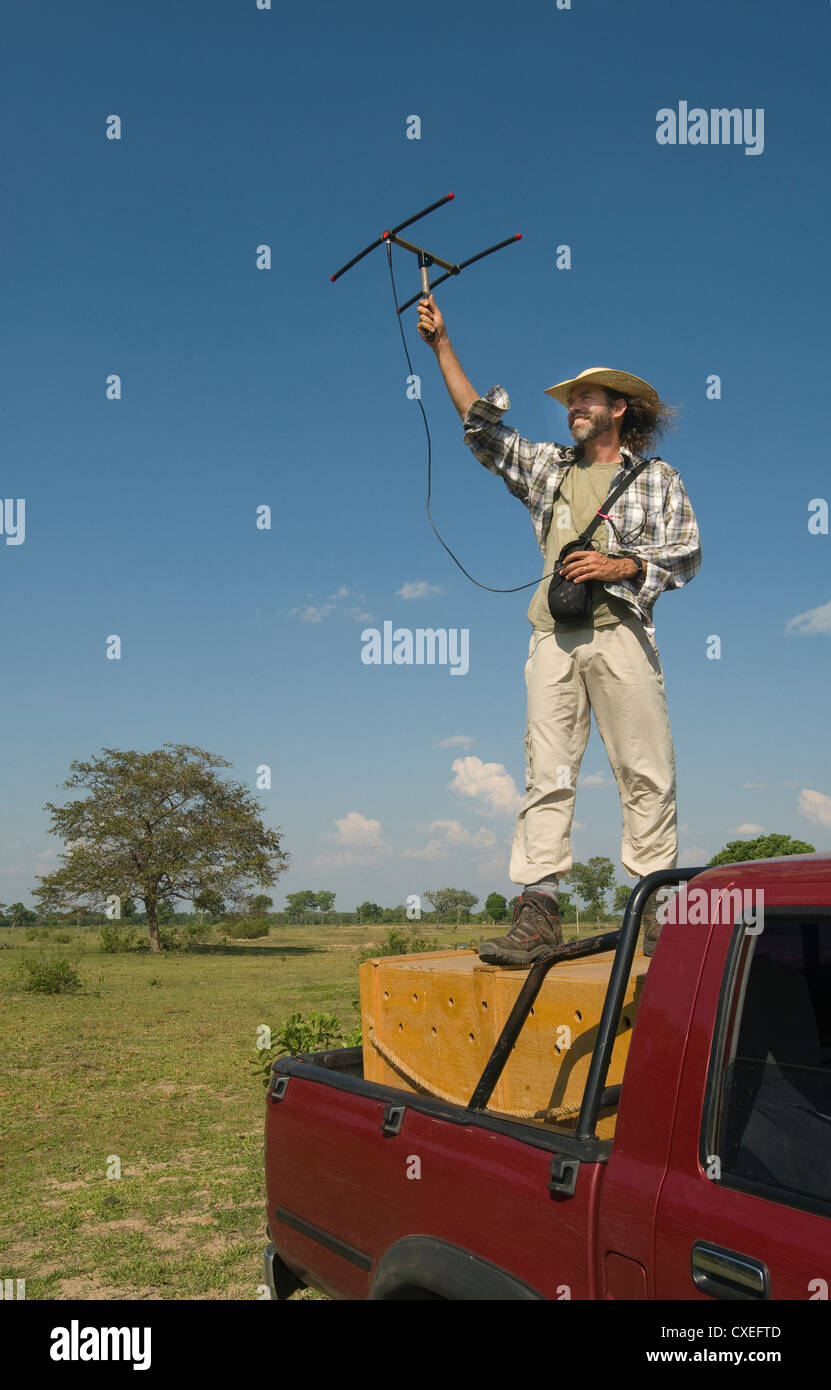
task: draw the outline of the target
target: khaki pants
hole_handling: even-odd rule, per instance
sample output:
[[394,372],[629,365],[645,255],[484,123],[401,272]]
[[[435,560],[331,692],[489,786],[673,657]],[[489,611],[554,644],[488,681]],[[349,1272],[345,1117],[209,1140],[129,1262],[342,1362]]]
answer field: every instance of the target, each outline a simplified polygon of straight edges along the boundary
[[657,647],[635,616],[607,626],[571,628],[549,633],[533,630],[525,671],[528,699],[526,742],[526,794],[515,831],[509,869],[510,880],[526,886],[549,874],[564,875],[572,865],[570,842],[578,771],[588,742],[592,710],[620,793],[623,821],[621,861],[630,877],[677,866],[677,832],[675,764],[662,670]]

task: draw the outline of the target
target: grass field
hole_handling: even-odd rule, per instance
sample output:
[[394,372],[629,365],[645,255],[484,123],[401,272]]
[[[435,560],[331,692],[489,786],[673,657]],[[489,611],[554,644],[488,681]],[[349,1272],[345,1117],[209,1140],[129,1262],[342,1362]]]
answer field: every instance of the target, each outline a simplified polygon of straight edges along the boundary
[[[279,926],[261,940],[206,947],[187,954],[103,953],[97,929],[72,929],[70,944],[26,942],[22,930],[0,929],[0,1027],[4,1041],[0,1069],[0,1278],[24,1278],[27,1299],[257,1299],[265,1234],[263,1167],[264,1088],[251,1067],[258,1025],[279,1026],[292,1012],[332,1012],[350,1027],[357,1019],[357,951],[385,940],[385,927]],[[15,961],[43,950],[64,952],[78,964],[85,990],[77,995],[29,995],[15,982]],[[461,944],[483,928],[424,928],[442,944]],[[118,1158],[121,1178],[108,1175]]]

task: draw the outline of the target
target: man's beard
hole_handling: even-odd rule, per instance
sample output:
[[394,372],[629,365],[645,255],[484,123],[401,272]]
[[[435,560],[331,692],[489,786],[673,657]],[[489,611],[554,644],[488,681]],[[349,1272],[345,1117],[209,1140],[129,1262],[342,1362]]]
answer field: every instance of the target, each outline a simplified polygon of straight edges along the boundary
[[580,443],[585,444],[613,427],[613,416],[609,407],[594,407],[588,417],[575,420],[570,429],[573,438]]

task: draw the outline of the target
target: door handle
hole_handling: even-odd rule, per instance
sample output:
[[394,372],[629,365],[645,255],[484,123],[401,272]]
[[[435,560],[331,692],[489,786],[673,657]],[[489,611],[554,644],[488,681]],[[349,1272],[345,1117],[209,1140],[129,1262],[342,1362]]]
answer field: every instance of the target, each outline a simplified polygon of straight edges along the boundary
[[738,1301],[770,1299],[770,1279],[768,1269],[762,1262],[708,1242],[696,1241],[691,1250],[691,1274],[696,1287],[705,1294],[718,1299]]

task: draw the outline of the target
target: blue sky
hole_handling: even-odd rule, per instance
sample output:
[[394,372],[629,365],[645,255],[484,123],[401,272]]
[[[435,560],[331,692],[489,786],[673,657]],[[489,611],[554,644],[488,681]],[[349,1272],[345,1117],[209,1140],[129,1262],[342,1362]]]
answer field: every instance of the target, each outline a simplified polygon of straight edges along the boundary
[[[410,234],[454,261],[519,231],[524,239],[436,291],[462,365],[480,392],[499,382],[511,393],[509,420],[530,438],[569,442],[564,412],[543,389],[589,365],[612,365],[650,379],[684,414],[660,451],[682,474],[703,530],[704,567],[689,587],[660,598],[655,615],[677,754],[682,863],[702,862],[738,835],[778,829],[829,848],[831,812],[827,717],[831,630],[830,535],[809,531],[810,501],[831,497],[826,454],[829,4],[588,0],[504,5],[311,4],[258,10],[256,0],[30,3],[6,15],[4,439],[1,497],[26,499],[26,541],[0,545],[4,650],[0,901],[28,900],[36,876],[57,862],[45,810],[73,761],[107,746],[147,749],[182,741],[221,753],[254,790],[257,766],[271,766],[272,789],[258,793],[293,860],[274,893],[328,887],[343,910],[366,898],[389,904],[443,885],[512,893],[506,865],[523,765],[527,593],[494,596],[471,587],[436,542],[425,520],[426,445],[418,406],[406,397],[406,371],[382,248],[333,285],[328,276],[382,230],[452,190],[457,195]],[[522,584],[542,573],[528,513],[464,448],[460,423],[410,309],[404,319],[434,441],[434,519],[465,566],[491,586]],[[469,630],[470,670],[363,665],[361,631],[382,624]],[[620,809],[602,743],[593,731],[578,793],[574,858],[606,854],[619,866]],[[764,111],[764,146],[657,143],[657,112],[680,104]],[[419,289],[414,257],[393,252],[401,299]],[[556,246],[571,246],[572,269],[555,268]],[[106,660],[108,635],[121,636],[122,659]],[[111,373],[122,377],[122,400],[105,398]],[[256,508],[271,506],[271,530],[256,529]],[[106,139],[107,117],[121,117],[121,140]],[[259,245],[271,247],[271,270],[256,269]],[[706,658],[710,635],[721,637],[721,660]],[[421,139],[406,138],[410,115],[421,117]],[[721,377],[721,400],[706,398],[711,375]]]

